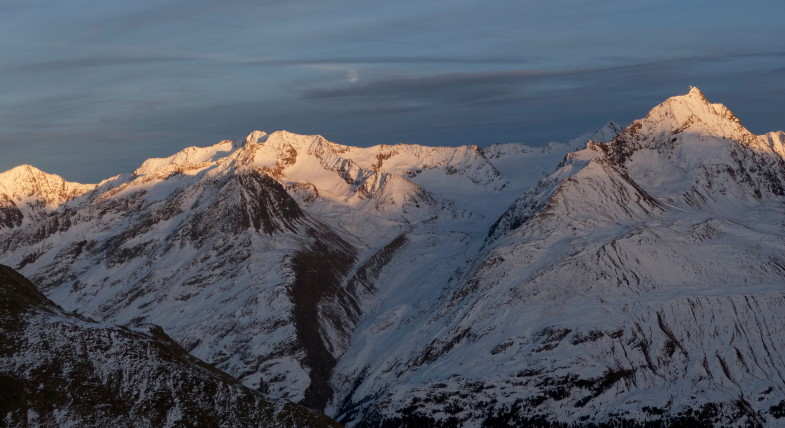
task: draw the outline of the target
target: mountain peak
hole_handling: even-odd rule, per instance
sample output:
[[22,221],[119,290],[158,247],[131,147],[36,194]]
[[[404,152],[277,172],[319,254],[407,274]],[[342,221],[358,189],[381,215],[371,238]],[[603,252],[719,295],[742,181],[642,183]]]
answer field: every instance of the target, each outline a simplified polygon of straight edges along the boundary
[[24,164],[15,167],[4,172],[0,172],[0,186],[13,193],[19,193],[29,196],[33,195],[32,191],[36,190],[40,190],[41,186],[55,189],[67,188],[69,192],[83,193],[95,187],[95,185],[72,182],[67,181],[58,175],[45,172],[29,164]]
[[666,105],[673,106],[677,105],[681,107],[688,107],[695,109],[705,108],[707,106],[711,106],[711,104],[700,89],[694,86],[690,86],[689,92],[683,95],[677,95],[669,98],[660,105]]
[[676,134],[697,134],[716,137],[743,142],[751,142],[755,137],[752,133],[742,126],[738,118],[728,109],[724,105],[717,103],[711,103],[697,87],[692,86],[687,94],[671,97],[655,107],[642,119],[634,121],[621,135],[635,139],[639,136],[645,136],[650,142],[670,140]]
[[266,132],[258,130],[254,130],[247,136],[245,140],[246,144],[257,144],[265,142],[269,136]]
[[10,169],[4,172],[0,173],[0,179],[19,178],[23,178],[41,175],[46,173],[35,167],[31,165],[27,164],[23,164]]
[[30,165],[24,164],[0,173],[0,212],[0,228],[20,226],[25,218],[38,220],[68,201],[88,192],[97,186],[93,184],[84,184],[69,182],[57,175],[44,172]]
[[690,97],[694,97],[704,101],[708,102],[700,89],[694,86],[690,86],[690,90],[688,94],[686,96]]
[[699,121],[707,123],[712,123],[729,119],[738,123],[738,119],[723,104],[710,102],[701,90],[694,86],[690,86],[690,90],[687,94],[674,96],[667,99],[662,103],[651,110],[647,116],[647,118],[654,115],[661,114],[677,119],[691,119],[692,122]]

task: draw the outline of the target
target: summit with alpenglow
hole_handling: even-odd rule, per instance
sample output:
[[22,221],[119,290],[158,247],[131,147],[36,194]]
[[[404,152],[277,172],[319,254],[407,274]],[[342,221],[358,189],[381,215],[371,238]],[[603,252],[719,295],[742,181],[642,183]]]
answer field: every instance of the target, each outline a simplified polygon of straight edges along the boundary
[[[190,356],[242,383],[230,391],[305,405],[349,426],[464,426],[634,424],[766,425],[785,421],[785,215],[785,132],[754,135],[723,105],[710,103],[696,87],[687,94],[670,98],[625,128],[612,124],[568,142],[536,147],[513,143],[487,146],[435,147],[402,144],[358,148],[333,143],[320,136],[255,131],[243,140],[187,148],[167,158],[146,160],[139,168],[92,185],[72,183],[25,165],[0,174],[0,262],[24,274],[50,301],[83,318],[69,323],[115,326],[156,324]],[[34,356],[34,346],[0,355],[3,377]],[[172,407],[160,426],[177,426],[179,409]],[[87,351],[88,363],[99,367],[108,360]]]

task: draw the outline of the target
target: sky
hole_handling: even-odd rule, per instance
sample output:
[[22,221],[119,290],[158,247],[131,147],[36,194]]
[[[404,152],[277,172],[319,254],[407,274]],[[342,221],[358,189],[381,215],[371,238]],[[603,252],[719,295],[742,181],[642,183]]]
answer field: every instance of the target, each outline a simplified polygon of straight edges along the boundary
[[321,135],[337,143],[360,146],[403,143],[453,145],[517,142],[533,145],[570,139],[612,121],[626,125],[669,96],[686,93],[691,85],[698,86],[710,101],[726,104],[752,132],[761,133],[785,128],[785,1],[575,0],[517,1],[382,1],[108,0],[5,0],[0,15],[0,172],[25,163],[73,181],[92,182],[133,170],[147,158],[167,156],[183,148],[242,138],[255,129]]

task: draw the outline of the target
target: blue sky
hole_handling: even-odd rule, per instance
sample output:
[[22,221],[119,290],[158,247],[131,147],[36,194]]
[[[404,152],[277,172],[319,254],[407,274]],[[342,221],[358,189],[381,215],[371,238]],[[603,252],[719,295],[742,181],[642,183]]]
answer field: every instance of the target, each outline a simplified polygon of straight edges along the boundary
[[612,1],[608,0],[496,1],[251,1],[161,0],[151,1],[9,0],[0,13],[0,171],[25,162],[75,181],[93,182],[121,172],[129,172],[148,157],[168,155],[184,147],[209,145],[223,139],[238,139],[254,129],[317,133],[339,143],[364,146],[403,142],[433,145],[488,144],[515,141],[534,145],[569,139],[613,120],[623,124],[641,116],[666,97],[686,92],[691,84],[700,87],[711,101],[727,104],[754,133],[785,128],[785,1]]

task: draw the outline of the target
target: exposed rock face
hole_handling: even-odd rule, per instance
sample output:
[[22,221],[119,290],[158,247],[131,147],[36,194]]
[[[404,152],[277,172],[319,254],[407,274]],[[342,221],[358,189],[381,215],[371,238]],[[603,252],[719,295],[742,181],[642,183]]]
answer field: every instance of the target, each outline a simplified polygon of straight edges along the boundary
[[86,427],[119,426],[159,427],[180,426],[230,426],[285,427],[340,426],[327,417],[290,403],[270,401],[223,373],[192,357],[157,326],[143,325],[117,327],[99,323],[65,312],[46,298],[28,280],[9,268],[0,265],[0,418],[5,426],[82,426]]
[[753,135],[724,106],[710,102],[697,89],[669,99],[624,129],[614,124],[570,142],[537,147],[510,144],[440,148],[404,145],[357,148],[332,143],[319,136],[255,132],[242,141],[186,149],[168,158],[147,160],[136,172],[80,190],[34,215],[0,201],[0,224],[0,258],[40,283],[44,292],[67,309],[108,322],[144,321],[159,324],[192,354],[239,378],[246,386],[322,409],[351,426],[549,424],[768,424],[784,417],[785,336],[774,327],[785,322],[785,234],[781,226],[785,211],[785,133]]

